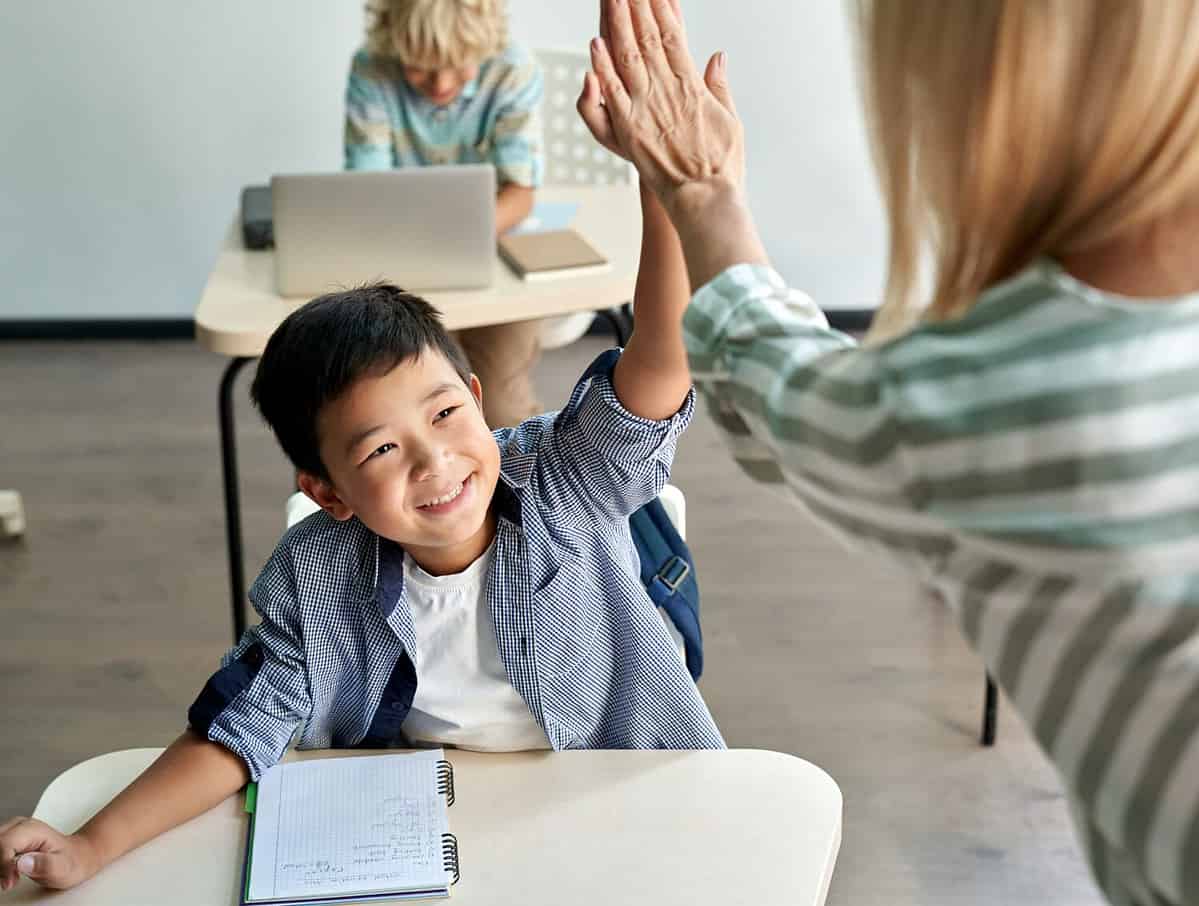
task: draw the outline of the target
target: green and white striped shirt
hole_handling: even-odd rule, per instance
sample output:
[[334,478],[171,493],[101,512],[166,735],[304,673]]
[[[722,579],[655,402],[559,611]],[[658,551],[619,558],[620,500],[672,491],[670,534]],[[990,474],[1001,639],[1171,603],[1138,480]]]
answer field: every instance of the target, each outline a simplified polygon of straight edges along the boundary
[[829,329],[819,308],[768,268],[738,264],[698,290],[683,323],[694,375],[741,467],[759,480],[784,484],[817,519],[844,537],[902,560],[953,606],[963,631],[1012,700],[1063,777],[1096,878],[1114,903],[1199,903],[1199,295],[1172,300],[1136,301],[1098,292],[1072,278],[1051,262],[1041,262],[987,292],[963,318],[927,325],[877,348],[859,348],[851,338]]

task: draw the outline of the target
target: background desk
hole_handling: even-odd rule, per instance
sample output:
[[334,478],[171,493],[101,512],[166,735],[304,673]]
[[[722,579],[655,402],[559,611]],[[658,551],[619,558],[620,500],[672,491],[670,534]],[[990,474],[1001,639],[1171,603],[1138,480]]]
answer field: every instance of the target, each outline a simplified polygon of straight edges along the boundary
[[[842,800],[838,785],[821,769],[793,756],[758,750],[725,751],[583,751],[492,755],[452,751],[457,799],[450,811],[450,828],[459,840],[462,874],[449,903],[536,906],[648,903],[670,906],[798,904],[820,906],[825,900],[840,840]],[[126,906],[167,902],[172,906],[229,906],[236,903],[246,825],[240,793],[208,812],[134,851],[73,891],[50,895],[26,880],[3,901],[7,904],[49,903],[59,906]],[[46,788],[34,816],[71,832],[154,759],[161,749],[136,749],[100,756],[69,769]],[[346,752],[293,753],[289,758],[325,757]]]
[[[451,330],[553,316],[586,310],[607,311],[632,300],[640,249],[640,205],[636,186],[567,187],[538,190],[537,201],[579,204],[572,225],[613,262],[609,273],[529,284],[516,277],[496,258],[494,285],[482,290],[420,293],[442,311],[446,326]],[[245,585],[232,391],[238,372],[249,360],[260,355],[277,324],[308,299],[280,297],[275,291],[274,252],[245,250],[236,222],[228,231],[195,313],[196,337],[202,347],[231,358],[222,378],[218,395],[234,641],[240,637],[245,625],[244,605]]]

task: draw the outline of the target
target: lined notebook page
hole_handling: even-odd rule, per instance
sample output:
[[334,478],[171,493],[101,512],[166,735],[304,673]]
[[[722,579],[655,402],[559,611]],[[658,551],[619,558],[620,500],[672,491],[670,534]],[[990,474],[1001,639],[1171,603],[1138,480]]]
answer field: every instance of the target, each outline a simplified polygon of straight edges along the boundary
[[262,900],[420,889],[445,889],[448,883],[440,841],[448,826],[445,797],[437,791],[437,761],[443,753],[435,752],[326,759],[277,765],[264,774],[258,787],[248,900]]

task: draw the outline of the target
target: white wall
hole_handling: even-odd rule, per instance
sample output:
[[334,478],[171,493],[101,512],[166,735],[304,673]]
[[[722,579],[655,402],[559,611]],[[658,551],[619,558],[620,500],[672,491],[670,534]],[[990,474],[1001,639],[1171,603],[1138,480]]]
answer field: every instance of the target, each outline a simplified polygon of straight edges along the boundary
[[64,0],[0,3],[0,174],[0,318],[190,317],[215,256],[217,245],[234,213],[241,185],[267,180],[272,172],[340,167],[343,81],[362,20],[359,0]]
[[[243,184],[266,180],[272,172],[337,168],[340,164],[342,94],[348,57],[360,39],[363,0],[57,0],[51,3],[0,2],[0,241],[0,318],[181,318],[190,317]],[[882,279],[884,232],[861,130],[842,6],[834,0],[684,0],[692,47],[698,55],[724,48],[729,54],[729,73],[748,135],[750,197],[770,252],[781,271],[828,307],[868,307],[877,299]],[[595,30],[596,4],[590,0],[510,0],[514,36],[529,46],[584,46]]]
[[[751,204],[772,261],[789,282],[808,291],[825,308],[873,309],[880,299],[885,267],[886,233],[862,125],[844,4],[838,0],[682,0],[691,50],[702,65],[717,49],[728,52],[728,75],[747,138],[747,175]],[[584,47],[596,31],[598,3],[591,0],[509,0],[515,35],[529,45]],[[552,1],[553,16],[545,14]]]

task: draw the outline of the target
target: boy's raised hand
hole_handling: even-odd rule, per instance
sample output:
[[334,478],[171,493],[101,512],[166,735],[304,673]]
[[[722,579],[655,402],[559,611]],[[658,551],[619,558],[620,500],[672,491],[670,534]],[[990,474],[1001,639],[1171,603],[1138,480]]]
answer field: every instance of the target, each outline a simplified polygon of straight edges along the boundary
[[8,890],[15,886],[20,876],[24,875],[44,887],[62,889],[73,887],[93,876],[98,869],[93,851],[88,843],[81,837],[63,834],[41,821],[32,818],[16,817],[0,825],[0,890]]

